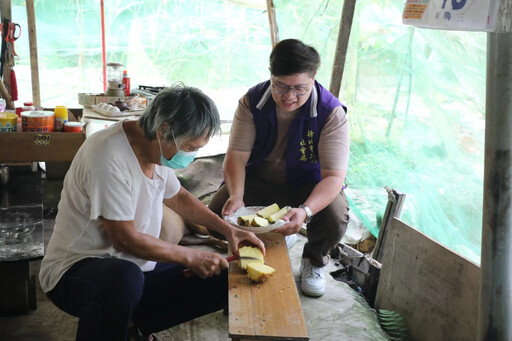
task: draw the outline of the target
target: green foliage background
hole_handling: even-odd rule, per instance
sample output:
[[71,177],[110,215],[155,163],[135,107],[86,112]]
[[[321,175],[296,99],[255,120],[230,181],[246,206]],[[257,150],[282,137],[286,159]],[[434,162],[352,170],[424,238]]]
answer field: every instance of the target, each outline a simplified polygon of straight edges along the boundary
[[[351,156],[347,184],[359,189],[393,187],[407,194],[402,219],[433,238],[479,263],[481,234],[485,85],[486,35],[482,33],[417,29],[400,23],[404,0],[358,0],[349,43],[340,99],[348,105],[351,130]],[[201,88],[217,102],[223,119],[230,120],[239,98],[251,85],[268,78],[268,56],[271,50],[266,0],[163,0],[105,0],[107,60],[123,62],[132,78],[132,85],[169,85],[178,80]],[[44,105],[77,105],[77,92],[102,92],[100,2],[96,0],[36,0],[36,10],[41,90]],[[322,56],[322,65],[317,78],[325,87],[329,85],[343,0],[274,0],[281,39],[299,38],[318,49]],[[16,65],[21,101],[30,94],[29,58],[24,0],[13,0],[13,21],[21,23],[25,30],[15,46],[20,57]],[[376,211],[382,211],[382,198],[367,198],[375,203]]]

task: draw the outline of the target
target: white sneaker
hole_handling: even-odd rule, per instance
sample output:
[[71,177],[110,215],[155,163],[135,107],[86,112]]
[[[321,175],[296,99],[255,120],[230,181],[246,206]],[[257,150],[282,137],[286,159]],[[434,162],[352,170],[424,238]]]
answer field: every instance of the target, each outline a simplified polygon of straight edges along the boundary
[[293,234],[291,235],[285,236],[285,240],[286,244],[288,250],[292,248],[296,243],[298,240],[297,234]]
[[305,258],[302,258],[301,263],[300,272],[302,281],[301,284],[301,289],[304,294],[310,296],[317,297],[322,296],[325,292],[326,279],[325,278],[323,268],[320,268],[312,266],[309,259]]

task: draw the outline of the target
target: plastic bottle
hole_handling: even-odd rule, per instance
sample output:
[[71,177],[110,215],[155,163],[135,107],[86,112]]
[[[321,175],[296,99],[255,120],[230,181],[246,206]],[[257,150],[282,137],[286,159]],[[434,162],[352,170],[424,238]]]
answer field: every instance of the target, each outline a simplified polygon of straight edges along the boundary
[[56,106],[54,112],[55,131],[61,132],[64,131],[65,124],[68,122],[68,115],[67,108],[64,106]]
[[[23,106],[20,111],[18,115],[17,130],[19,132],[20,132],[24,131],[23,126],[23,120],[20,112],[33,111],[37,109],[33,106],[33,102],[24,102]],[[28,127],[26,124],[25,128],[28,129]],[[24,130],[27,131],[29,130]]]
[[21,115],[18,115],[17,120],[17,125],[16,130],[17,132],[21,132],[23,131],[22,124],[22,119]]
[[123,90],[125,94],[126,97],[130,96],[131,92],[130,85],[130,78],[128,75],[127,70],[124,70],[123,73],[123,78],[122,82],[123,86]]
[[33,106],[33,102],[24,102],[24,106],[23,106],[21,111],[23,112],[26,111],[33,111],[37,109]]

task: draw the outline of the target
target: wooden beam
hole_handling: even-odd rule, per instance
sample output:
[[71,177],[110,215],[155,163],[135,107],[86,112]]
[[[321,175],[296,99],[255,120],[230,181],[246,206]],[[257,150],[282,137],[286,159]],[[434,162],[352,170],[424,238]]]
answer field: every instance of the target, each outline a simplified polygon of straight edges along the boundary
[[272,46],[273,48],[279,41],[279,36],[278,27],[273,0],[267,0],[267,11],[269,19],[270,30]]
[[[5,20],[11,21],[12,17],[11,10],[11,0],[0,0],[0,4],[1,22]],[[7,88],[9,95],[9,100],[10,100],[12,93],[10,89],[11,80],[10,73],[11,69],[11,65],[6,61],[4,63],[2,75],[1,74],[4,84],[9,88]],[[7,109],[8,108],[14,109],[14,107],[11,101],[11,106],[7,105]],[[7,98],[2,96],[7,102]],[[2,43],[6,43],[5,41]]]
[[340,91],[346,57],[348,47],[348,43],[350,35],[355,8],[356,0],[345,0],[343,6],[341,18],[334,61],[332,71],[331,78],[330,91],[334,96],[338,97]]
[[26,0],[27,14],[28,30],[29,36],[30,56],[31,70],[32,90],[32,94],[34,106],[39,107],[41,106],[40,92],[39,81],[38,64],[37,43],[36,27],[35,12],[34,0]]

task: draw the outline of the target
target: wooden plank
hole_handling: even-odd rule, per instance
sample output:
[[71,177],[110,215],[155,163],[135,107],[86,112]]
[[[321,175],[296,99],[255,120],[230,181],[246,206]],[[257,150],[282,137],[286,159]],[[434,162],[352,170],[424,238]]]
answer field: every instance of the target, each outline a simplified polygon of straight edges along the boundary
[[385,241],[387,251],[384,255],[375,304],[376,308],[396,311],[403,316],[409,329],[411,340],[424,341],[452,340],[463,341],[475,340],[477,335],[477,326],[480,268],[475,264],[434,241],[425,235],[397,219],[393,219],[387,231],[388,236]]
[[379,232],[377,240],[375,245],[372,251],[372,257],[379,262],[381,262],[383,258],[385,251],[383,247],[381,249],[381,245],[383,245],[387,236],[386,232],[388,227],[391,223],[393,218],[399,218],[406,195],[394,189],[389,188],[386,186],[385,188],[388,194],[388,200],[381,224],[379,228]]
[[229,336],[234,339],[248,340],[252,339],[265,340],[309,340],[306,326],[295,282],[290,263],[285,241],[282,235],[274,233],[267,233],[258,235],[265,243],[266,251],[265,262],[277,270],[265,283],[253,283],[247,276],[244,270],[240,269],[235,262],[231,262],[229,270]]

